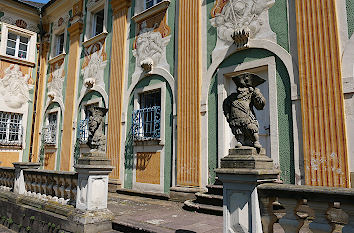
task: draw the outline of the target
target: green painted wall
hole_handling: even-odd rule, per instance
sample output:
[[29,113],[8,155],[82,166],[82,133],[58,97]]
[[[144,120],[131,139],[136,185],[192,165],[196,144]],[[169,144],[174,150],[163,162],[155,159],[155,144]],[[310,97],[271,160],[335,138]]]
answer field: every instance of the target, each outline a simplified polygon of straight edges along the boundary
[[[294,183],[294,157],[293,138],[292,117],[290,85],[289,75],[288,74],[285,66],[281,60],[274,54],[268,51],[260,49],[248,49],[235,53],[220,64],[219,68],[231,66],[271,56],[276,56],[276,62],[277,91],[278,109],[278,117],[279,139],[279,151],[281,175],[282,180],[286,183]],[[208,108],[209,124],[208,131],[209,170],[213,170],[216,166],[217,148],[217,109],[218,103],[217,99],[216,78],[215,74],[210,87],[208,102]],[[212,182],[213,178],[208,178]]]
[[348,25],[348,34],[349,38],[353,35],[354,31],[354,0],[346,0],[347,19]]
[[[166,94],[165,117],[165,145],[164,147],[165,151],[164,174],[164,192],[167,193],[171,185],[171,175],[172,171],[171,167],[172,163],[173,139],[172,129],[173,121],[172,108],[173,102],[172,95],[172,91],[166,80],[162,77],[157,75],[153,75],[143,79],[136,85],[135,89],[141,88],[163,82],[166,83]],[[133,148],[132,127],[132,114],[134,107],[134,93],[129,98],[129,103],[127,115],[127,121],[126,126],[127,134],[126,132],[125,155],[125,161],[124,168],[125,166],[124,188],[132,188],[133,175],[134,153]]]

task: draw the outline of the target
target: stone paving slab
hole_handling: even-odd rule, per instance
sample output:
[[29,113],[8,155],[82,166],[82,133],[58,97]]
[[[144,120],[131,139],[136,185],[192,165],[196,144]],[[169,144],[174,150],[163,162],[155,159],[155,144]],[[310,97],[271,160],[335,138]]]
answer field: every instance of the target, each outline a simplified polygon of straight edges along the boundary
[[187,211],[183,209],[183,203],[162,200],[158,200],[149,198],[119,194],[115,194],[109,193],[108,208],[115,214],[114,225],[127,229],[131,229],[131,232],[138,232],[181,233],[217,233],[222,232],[222,216],[217,216],[194,212]]

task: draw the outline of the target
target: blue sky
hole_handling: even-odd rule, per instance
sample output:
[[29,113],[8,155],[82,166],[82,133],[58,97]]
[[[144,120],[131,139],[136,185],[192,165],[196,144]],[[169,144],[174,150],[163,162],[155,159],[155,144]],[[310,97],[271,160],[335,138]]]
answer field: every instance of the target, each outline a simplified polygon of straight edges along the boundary
[[49,0],[30,0],[34,2],[45,3],[49,2]]

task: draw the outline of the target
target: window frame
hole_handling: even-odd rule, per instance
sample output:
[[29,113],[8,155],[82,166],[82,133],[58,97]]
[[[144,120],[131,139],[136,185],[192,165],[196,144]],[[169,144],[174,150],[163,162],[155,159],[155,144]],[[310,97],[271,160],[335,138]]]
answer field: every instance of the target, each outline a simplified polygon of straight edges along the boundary
[[[55,37],[56,40],[55,47],[55,56],[57,56],[63,53],[64,52],[65,40],[65,34],[63,31],[63,33],[55,35],[56,39]],[[59,37],[63,36],[62,44],[62,48],[60,52],[61,42],[61,38]]]
[[[23,144],[24,135],[23,118],[24,114],[23,113],[4,111],[0,111],[0,114],[9,114],[9,116],[13,115],[17,115],[21,117],[20,118],[18,123],[19,129],[17,133],[18,137],[18,140],[16,140],[10,141],[10,134],[11,117],[8,117],[6,120],[6,124],[5,135],[6,139],[0,139],[0,146],[3,147],[18,147],[22,148]],[[1,119],[0,120],[0,124],[3,123]]]
[[57,114],[56,131],[56,140],[55,144],[48,144],[44,142],[44,145],[47,147],[52,147],[56,148],[58,147],[59,137],[59,129],[61,117],[61,109],[60,107],[56,107],[52,109],[46,111],[45,126],[43,127],[41,132],[43,132],[44,128],[45,127],[49,126],[50,122],[49,121],[49,115],[52,114],[56,113]]
[[[59,59],[65,56],[66,54],[67,36],[66,23],[63,23],[60,27],[53,31],[52,30],[51,47],[50,59],[48,62],[51,64],[58,60]],[[64,34],[63,51],[59,54],[57,54],[57,45],[58,37],[63,34]]]
[[[144,10],[145,10],[149,9],[153,7],[159,3],[163,1],[163,0],[144,0]],[[147,2],[149,2],[147,1],[152,2],[152,6],[148,7],[147,6]]]
[[[31,63],[30,65],[34,65],[35,61],[36,49],[37,33],[9,24],[2,22],[0,26],[1,26],[0,54],[1,56],[9,59],[18,61],[20,63],[25,63],[25,65],[29,65],[27,62]],[[27,55],[25,59],[23,58],[19,58],[18,56],[7,55],[6,50],[7,49],[8,35],[9,33],[13,33],[13,34],[17,35],[17,40],[19,40],[19,36],[26,37],[28,38],[27,51]],[[17,44],[16,42],[16,47],[19,47],[19,43]],[[17,51],[16,49],[15,54],[16,55],[16,51],[18,54],[18,49]]]
[[[159,146],[160,145],[164,145],[165,143],[165,116],[166,96],[166,83],[164,82],[161,82],[141,88],[136,89],[134,93],[134,110],[138,110],[142,108],[141,107],[140,98],[141,94],[154,91],[158,89],[160,89],[160,99],[161,97],[160,104],[160,109],[161,107],[160,114],[160,138],[158,139],[153,139],[148,141],[158,141]],[[134,141],[138,142],[143,140],[134,140]]]
[[[102,34],[107,34],[107,26],[108,12],[109,0],[100,0],[95,3],[95,4],[91,6],[87,6],[87,10],[86,17],[85,21],[87,26],[85,30],[84,39],[85,42],[93,38],[98,37]],[[102,10],[104,10],[103,28],[102,32],[96,35],[94,34],[95,30],[96,23],[95,20],[95,14]]]

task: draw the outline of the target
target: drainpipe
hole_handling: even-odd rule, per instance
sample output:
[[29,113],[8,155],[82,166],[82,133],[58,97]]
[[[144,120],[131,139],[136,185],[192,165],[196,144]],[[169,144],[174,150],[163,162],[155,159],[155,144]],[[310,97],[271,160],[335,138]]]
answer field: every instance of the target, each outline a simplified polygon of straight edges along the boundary
[[29,157],[29,162],[32,162],[33,154],[33,139],[35,124],[35,120],[37,104],[38,91],[38,87],[40,76],[40,70],[41,62],[40,64],[41,59],[42,47],[42,41],[44,34],[42,22],[42,10],[43,9],[39,8],[40,23],[39,30],[40,30],[39,35],[39,47],[37,61],[37,75],[35,85],[34,101],[32,119],[31,136],[30,140]]

